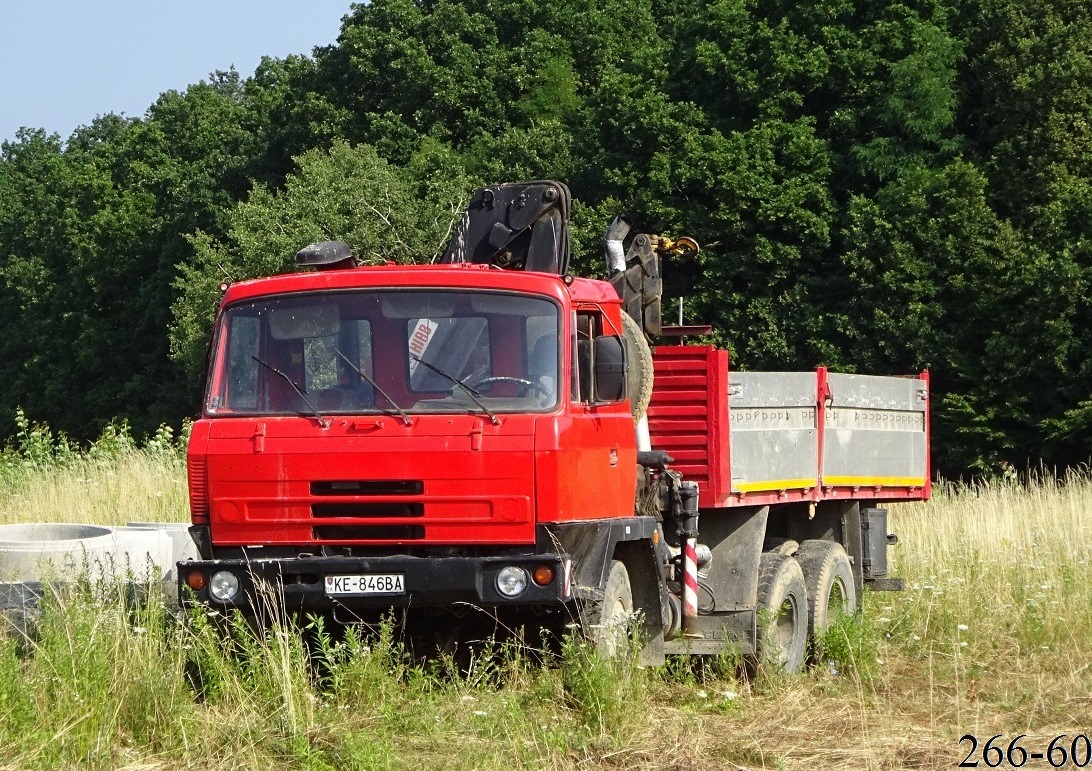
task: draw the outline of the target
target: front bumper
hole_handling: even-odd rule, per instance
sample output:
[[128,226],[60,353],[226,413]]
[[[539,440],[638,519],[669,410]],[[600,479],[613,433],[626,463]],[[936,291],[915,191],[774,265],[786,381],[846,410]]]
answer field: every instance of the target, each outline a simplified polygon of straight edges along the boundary
[[[248,560],[189,560],[178,563],[179,594],[184,604],[199,604],[222,609],[260,610],[267,607],[283,608],[289,612],[312,612],[399,607],[443,607],[464,603],[485,607],[541,605],[561,605],[572,598],[571,561],[567,555],[547,554],[503,557],[416,557],[403,555],[379,557],[307,557]],[[405,590],[404,594],[327,595],[326,576],[369,575],[404,574]],[[554,579],[543,587],[528,579],[528,587],[518,597],[510,598],[498,592],[496,580],[499,572],[507,566],[523,567],[530,578],[536,568],[545,564],[553,569]],[[239,592],[229,601],[221,601],[211,596],[208,589],[211,577],[219,571],[231,571],[239,580]],[[194,571],[203,573],[205,588],[193,590],[187,580]]]

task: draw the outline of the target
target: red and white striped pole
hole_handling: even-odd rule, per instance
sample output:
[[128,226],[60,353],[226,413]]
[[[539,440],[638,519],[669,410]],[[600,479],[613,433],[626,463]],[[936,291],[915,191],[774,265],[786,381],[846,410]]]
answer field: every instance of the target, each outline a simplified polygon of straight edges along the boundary
[[683,602],[682,635],[688,638],[700,638],[704,636],[697,627],[698,605],[698,569],[696,548],[698,536],[698,484],[693,481],[682,481],[679,489],[683,515],[680,532],[683,542]]
[[698,586],[697,581],[696,538],[689,538],[685,540],[684,551],[683,604],[683,617],[682,630],[684,635],[690,637],[695,635],[695,623],[698,612],[697,605]]

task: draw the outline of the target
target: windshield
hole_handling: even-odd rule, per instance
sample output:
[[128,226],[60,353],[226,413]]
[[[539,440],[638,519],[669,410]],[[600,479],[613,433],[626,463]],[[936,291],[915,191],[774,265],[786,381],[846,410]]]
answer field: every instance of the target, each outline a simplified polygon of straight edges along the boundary
[[552,410],[558,403],[558,366],[559,312],[557,304],[542,298],[495,292],[427,290],[405,290],[324,292],[267,297],[230,306],[220,318],[204,412],[210,416],[270,414],[316,414],[471,412],[482,414]]

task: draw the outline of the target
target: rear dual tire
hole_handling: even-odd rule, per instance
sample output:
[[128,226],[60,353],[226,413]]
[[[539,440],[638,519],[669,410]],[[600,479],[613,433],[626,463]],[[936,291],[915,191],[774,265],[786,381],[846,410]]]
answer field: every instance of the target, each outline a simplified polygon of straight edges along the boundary
[[802,570],[808,597],[808,631],[814,651],[828,628],[842,617],[853,615],[857,609],[856,586],[849,558],[842,545],[836,542],[823,540],[807,540],[800,544],[795,556]]
[[800,566],[792,557],[775,552],[768,552],[761,555],[758,590],[758,625],[757,652],[759,661],[766,666],[789,672],[799,671],[804,665],[807,649],[808,623],[808,599],[804,576]]
[[791,672],[800,671],[807,659],[809,649],[816,652],[827,629],[840,618],[854,614],[857,609],[856,587],[849,558],[841,544],[824,540],[807,540],[800,544],[793,557],[779,551],[766,552],[761,556],[758,592],[759,624],[757,646],[760,660],[769,665]]

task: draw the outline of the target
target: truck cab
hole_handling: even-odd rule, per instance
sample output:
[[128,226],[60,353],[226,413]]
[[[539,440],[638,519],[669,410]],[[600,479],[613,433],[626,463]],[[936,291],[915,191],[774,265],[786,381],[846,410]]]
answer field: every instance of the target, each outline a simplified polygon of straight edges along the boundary
[[202,414],[193,426],[188,455],[194,537],[205,560],[184,565],[188,589],[202,602],[252,611],[262,579],[281,586],[287,606],[297,611],[335,612],[343,619],[364,618],[371,607],[544,604],[557,608],[573,597],[572,557],[564,547],[566,524],[626,522],[631,536],[649,536],[655,521],[634,522],[637,444],[626,389],[620,298],[606,282],[465,264],[430,266],[379,266],[294,274],[233,284],[226,290],[216,322]]

